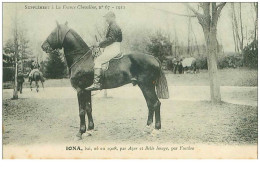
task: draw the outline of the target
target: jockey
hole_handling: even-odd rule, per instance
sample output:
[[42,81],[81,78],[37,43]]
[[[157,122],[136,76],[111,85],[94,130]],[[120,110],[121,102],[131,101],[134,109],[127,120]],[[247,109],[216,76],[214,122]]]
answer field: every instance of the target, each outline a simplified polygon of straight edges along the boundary
[[122,32],[120,28],[117,24],[116,21],[116,17],[114,13],[112,12],[108,12],[104,17],[107,23],[108,23],[108,27],[106,35],[106,39],[104,41],[100,42],[98,46],[101,48],[105,48],[103,53],[95,59],[94,74],[94,79],[93,84],[89,87],[85,89],[88,90],[100,90],[101,88],[100,80],[101,76],[102,68],[102,64],[107,62],[111,59],[115,57],[121,52],[120,47],[120,45],[122,41]]

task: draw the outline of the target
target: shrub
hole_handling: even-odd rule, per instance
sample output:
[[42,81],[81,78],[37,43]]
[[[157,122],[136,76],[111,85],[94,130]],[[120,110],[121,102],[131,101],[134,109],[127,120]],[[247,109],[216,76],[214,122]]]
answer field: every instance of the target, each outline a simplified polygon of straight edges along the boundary
[[172,54],[172,47],[171,43],[169,39],[166,35],[162,34],[163,33],[159,31],[154,34],[150,36],[150,41],[148,45],[147,46],[147,51],[153,55],[154,56],[158,58],[162,61],[166,59],[166,56],[168,56]]
[[243,62],[242,57],[241,55],[234,54],[232,55],[221,57],[219,58],[218,63],[218,67],[219,69],[228,68],[234,68],[241,67],[243,66]]
[[200,57],[197,57],[196,60],[196,67],[199,69],[208,69],[207,64],[207,57],[202,57],[204,56]]
[[258,41],[256,41],[258,40],[254,41],[250,44],[244,48],[244,66],[246,66],[252,68],[257,68],[258,66]]
[[15,76],[15,68],[13,67],[4,67],[3,70],[3,82],[9,81],[13,81]]

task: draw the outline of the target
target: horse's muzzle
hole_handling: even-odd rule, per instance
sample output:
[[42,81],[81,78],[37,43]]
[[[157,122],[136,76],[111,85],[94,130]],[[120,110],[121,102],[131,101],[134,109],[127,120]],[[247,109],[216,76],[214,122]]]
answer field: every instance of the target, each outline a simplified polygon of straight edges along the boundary
[[42,45],[41,47],[44,52],[49,53],[53,51],[48,42],[47,43],[47,39]]

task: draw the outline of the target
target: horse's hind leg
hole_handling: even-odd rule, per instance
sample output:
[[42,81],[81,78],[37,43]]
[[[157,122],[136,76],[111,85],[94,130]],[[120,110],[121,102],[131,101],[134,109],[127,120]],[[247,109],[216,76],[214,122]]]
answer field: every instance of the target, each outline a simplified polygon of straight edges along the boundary
[[36,90],[38,93],[39,89],[39,86],[38,81],[34,81],[36,82]]
[[22,94],[23,84],[21,81],[20,86],[20,94]]
[[[155,90],[155,86],[154,84],[151,84],[147,85],[139,85],[142,91],[147,103],[148,109],[148,115],[147,126],[151,126],[153,122],[153,117],[155,112],[155,129],[159,130],[160,129],[161,129],[160,109],[160,102],[156,94]],[[146,131],[144,132],[150,132],[148,131],[150,130]],[[151,128],[146,127],[149,129]]]
[[43,90],[44,90],[44,84],[42,80],[41,81],[41,82]]
[[32,80],[30,80],[30,88],[32,92]]

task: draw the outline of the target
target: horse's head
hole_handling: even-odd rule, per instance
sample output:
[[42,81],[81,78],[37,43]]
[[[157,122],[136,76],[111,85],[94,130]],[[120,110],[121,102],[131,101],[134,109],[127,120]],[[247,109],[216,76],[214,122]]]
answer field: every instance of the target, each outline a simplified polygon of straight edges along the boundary
[[57,21],[57,26],[51,33],[43,43],[41,47],[43,48],[41,49],[47,53],[49,53],[53,51],[53,50],[60,49],[63,47],[63,42],[66,35],[69,30],[69,29],[67,25],[68,24],[67,22],[64,24],[59,24]]

